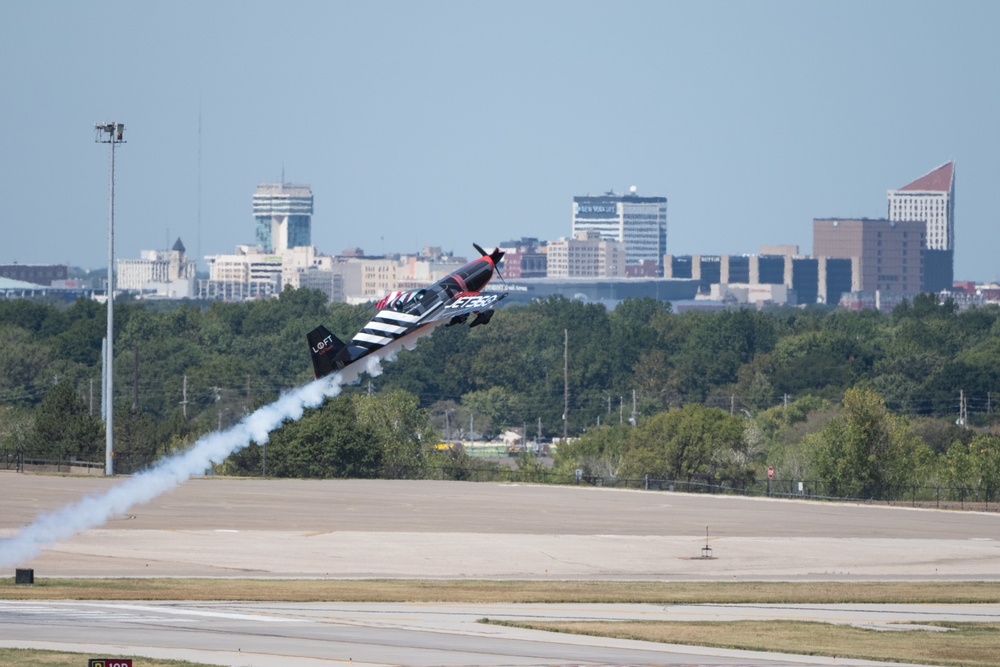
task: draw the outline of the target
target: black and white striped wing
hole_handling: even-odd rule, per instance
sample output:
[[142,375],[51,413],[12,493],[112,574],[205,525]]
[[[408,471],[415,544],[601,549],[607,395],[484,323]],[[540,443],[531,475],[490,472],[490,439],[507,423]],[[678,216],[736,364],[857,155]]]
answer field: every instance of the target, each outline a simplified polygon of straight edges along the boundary
[[[349,344],[353,347],[362,348],[369,354],[378,350],[392,342],[407,335],[420,327],[422,316],[420,315],[400,312],[387,309],[381,311],[370,321],[365,325],[363,329],[352,338]],[[364,355],[351,355],[357,358]]]

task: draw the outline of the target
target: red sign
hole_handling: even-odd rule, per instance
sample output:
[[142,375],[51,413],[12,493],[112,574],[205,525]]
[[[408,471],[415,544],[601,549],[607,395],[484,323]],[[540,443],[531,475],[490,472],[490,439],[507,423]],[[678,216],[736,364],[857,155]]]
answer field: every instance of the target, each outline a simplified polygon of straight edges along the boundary
[[772,467],[768,467],[767,476],[768,474],[768,479],[773,479],[774,475],[774,468]]
[[88,663],[88,667],[133,667],[132,659],[118,658],[91,658]]

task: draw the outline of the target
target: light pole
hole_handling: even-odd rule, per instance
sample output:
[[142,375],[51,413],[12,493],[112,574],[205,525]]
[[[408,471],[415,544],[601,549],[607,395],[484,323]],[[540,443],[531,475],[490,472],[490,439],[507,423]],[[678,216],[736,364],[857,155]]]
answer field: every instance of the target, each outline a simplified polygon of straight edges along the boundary
[[105,475],[111,477],[114,473],[113,458],[114,454],[113,443],[113,298],[114,284],[113,280],[114,260],[114,173],[115,145],[125,142],[123,138],[124,124],[116,122],[101,124],[95,124],[96,142],[109,144],[110,150],[109,220],[108,229],[107,306],[107,341],[104,372],[105,376],[106,436],[106,460]]

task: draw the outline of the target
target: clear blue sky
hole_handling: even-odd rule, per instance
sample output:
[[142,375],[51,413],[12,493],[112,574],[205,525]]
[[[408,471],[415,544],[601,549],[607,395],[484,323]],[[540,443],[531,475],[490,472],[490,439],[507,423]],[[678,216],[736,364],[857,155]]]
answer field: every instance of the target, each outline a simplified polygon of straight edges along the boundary
[[[8,0],[0,4],[0,199],[3,203],[0,263],[68,263],[89,268],[106,267],[108,149],[93,142],[95,122],[125,122],[127,144],[117,152],[117,257],[138,257],[139,250],[164,248],[180,235],[191,255],[225,253],[254,238],[250,199],[257,183],[281,179],[311,185],[315,196],[313,243],[328,254],[356,245],[371,253],[411,251],[430,244],[469,253],[472,240],[485,245],[524,235],[551,239],[569,234],[572,196],[637,186],[640,194],[669,197],[668,251],[678,254],[755,253],[761,244],[795,244],[810,252],[813,217],[886,216],[886,190],[901,187],[948,160],[956,160],[956,279],[1000,279],[997,191],[1000,175],[1000,2],[584,2],[35,2]],[[201,119],[201,227],[198,234],[199,114]]]

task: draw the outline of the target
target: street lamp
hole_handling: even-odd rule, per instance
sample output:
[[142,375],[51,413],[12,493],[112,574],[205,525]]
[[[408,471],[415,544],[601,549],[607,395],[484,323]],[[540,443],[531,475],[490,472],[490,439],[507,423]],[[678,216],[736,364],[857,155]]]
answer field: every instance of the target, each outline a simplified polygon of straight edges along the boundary
[[114,261],[114,174],[115,146],[125,142],[123,138],[124,124],[115,122],[95,125],[95,142],[110,144],[110,176],[109,199],[107,299],[107,340],[104,369],[105,377],[106,435],[106,460],[105,475],[111,477],[114,473],[113,458],[114,454],[113,443],[113,295],[114,285],[113,279]]

